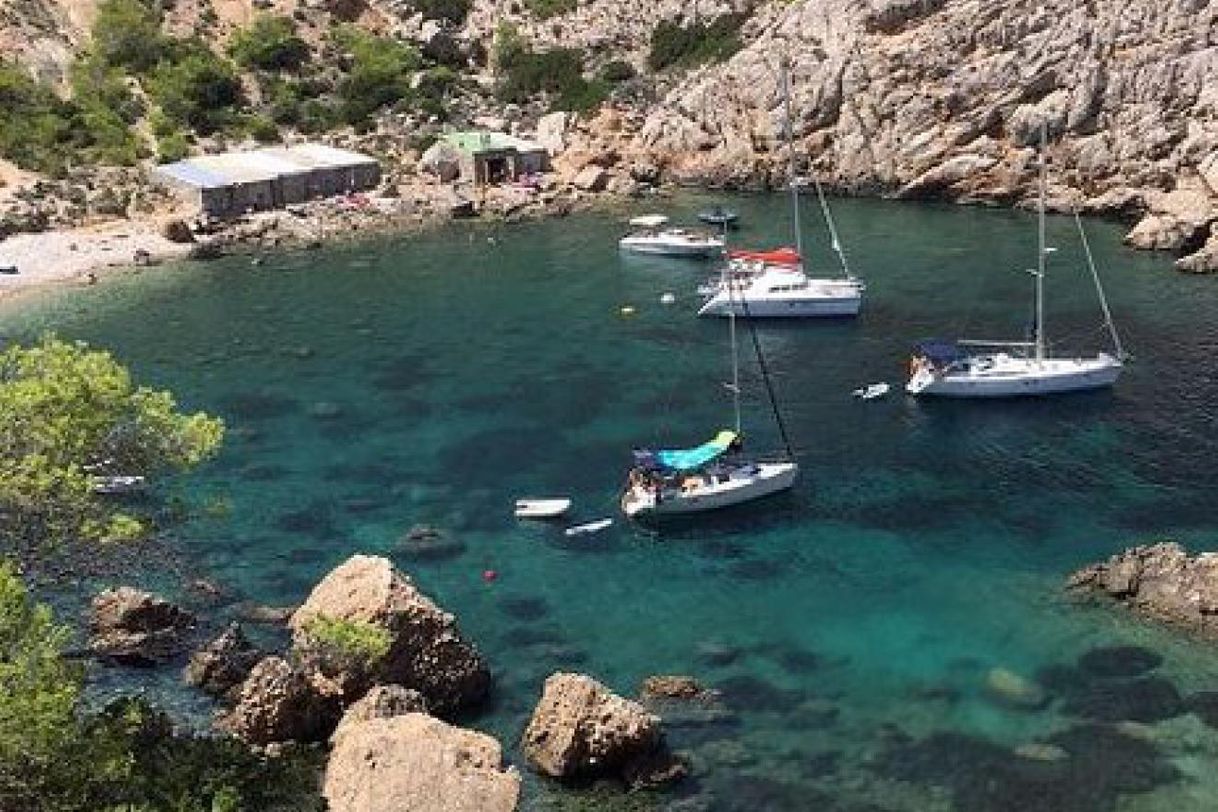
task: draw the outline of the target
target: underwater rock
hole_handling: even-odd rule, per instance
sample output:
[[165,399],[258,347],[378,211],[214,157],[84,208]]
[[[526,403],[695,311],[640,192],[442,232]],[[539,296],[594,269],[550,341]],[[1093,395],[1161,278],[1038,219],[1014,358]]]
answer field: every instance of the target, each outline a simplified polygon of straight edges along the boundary
[[439,529],[425,525],[416,525],[406,532],[398,541],[394,551],[414,561],[433,561],[444,560],[456,557],[464,553],[467,547],[464,543]]
[[783,713],[791,712],[807,698],[806,692],[798,689],[786,689],[780,688],[758,677],[747,675],[741,675],[727,678],[715,684],[727,705],[735,710]]
[[308,412],[309,416],[321,420],[330,420],[338,418],[343,415],[343,409],[339,404],[327,401],[321,401],[313,404],[309,407]]
[[1047,704],[1047,694],[1038,684],[1004,668],[993,668],[986,674],[985,691],[989,698],[1002,705],[1021,710],[1039,710]]
[[549,614],[549,608],[545,600],[537,597],[518,595],[520,596],[507,596],[500,601],[500,606],[507,615],[517,620],[526,621],[540,620]]
[[412,713],[427,713],[426,699],[417,691],[398,685],[383,685],[374,687],[361,698],[347,708],[330,740],[334,742],[347,730],[360,723],[376,719],[385,719]]
[[184,671],[184,679],[188,684],[198,687],[209,695],[220,697],[227,694],[243,682],[262,655],[246,638],[237,623],[233,622],[216,638],[194,653]]
[[333,812],[512,812],[519,802],[521,778],[514,768],[504,768],[501,747],[495,739],[484,734],[459,728],[418,712],[398,716],[362,721],[351,725],[336,741],[327,764],[322,792]]
[[218,725],[249,744],[260,745],[289,741],[310,742],[323,741],[338,722],[341,706],[338,696],[321,693],[305,674],[280,657],[270,656],[257,663],[239,688],[233,710],[221,717]]
[[[490,673],[476,647],[461,635],[456,619],[420,592],[408,576],[395,569],[387,558],[355,555],[326,575],[292,617],[293,655],[309,670],[337,681],[345,700],[354,700],[374,684],[398,684],[417,690],[426,698],[429,708],[438,715],[449,714],[481,704],[490,690]],[[369,663],[343,656],[309,634],[311,623],[317,618],[361,623],[388,633],[389,646],[384,655]]]
[[1212,728],[1218,728],[1218,691],[1204,691],[1191,695],[1187,702],[1188,709],[1200,718],[1203,723]]
[[552,777],[566,779],[619,776],[626,780],[649,781],[667,775],[674,780],[684,773],[668,764],[662,753],[663,739],[661,720],[638,703],[613,694],[604,685],[585,675],[559,672],[547,677],[541,698],[524,733],[521,747],[529,761],[539,772]]
[[784,717],[786,727],[796,730],[819,730],[828,728],[836,724],[840,711],[838,707],[828,700],[820,699],[808,699],[798,705]]
[[1063,712],[1098,722],[1116,722],[1120,721],[1153,722],[1175,717],[1185,713],[1187,708],[1183,699],[1173,684],[1168,680],[1156,677],[1127,680],[1110,680],[1096,681],[1085,691],[1067,697],[1062,706]]
[[105,590],[93,598],[89,620],[90,634],[89,647],[95,655],[126,665],[148,666],[170,659],[185,650],[188,633],[194,628],[194,616],[163,599],[150,593],[124,586],[116,589]]
[[1014,753],[1022,758],[1039,761],[1051,762],[1062,761],[1070,755],[1062,748],[1056,745],[1039,742],[1030,742],[1015,748]]
[[695,655],[699,660],[711,666],[721,667],[729,665],[737,660],[740,656],[741,652],[738,647],[716,641],[705,641],[696,645]]
[[654,675],[646,678],[641,686],[640,695],[640,701],[647,703],[653,700],[696,700],[713,699],[718,695],[704,686],[695,679],[687,676]]
[[1088,675],[1103,678],[1139,676],[1158,667],[1162,662],[1162,657],[1147,649],[1135,646],[1113,646],[1091,649],[1079,658],[1079,668]]
[[1191,558],[1177,542],[1162,542],[1156,544],[1131,548],[1100,563],[1091,565],[1072,573],[1067,582],[1067,589],[1074,593],[1111,598],[1150,618],[1182,626],[1209,634],[1218,634],[1218,553],[1201,553]]
[[221,400],[221,410],[235,418],[247,420],[260,420],[276,418],[289,414],[299,408],[299,404],[291,398],[267,392],[236,392]]
[[303,508],[282,513],[274,521],[275,528],[286,533],[298,533],[310,535],[316,538],[325,539],[335,534],[336,530],[329,507],[326,503],[318,501],[310,504]]
[[778,577],[784,573],[785,569],[783,565],[776,561],[753,559],[746,559],[734,563],[728,566],[726,571],[731,577],[743,580],[769,580]]
[[249,623],[261,625],[282,625],[288,622],[298,607],[292,606],[277,607],[245,602],[238,607],[238,616],[243,620]]

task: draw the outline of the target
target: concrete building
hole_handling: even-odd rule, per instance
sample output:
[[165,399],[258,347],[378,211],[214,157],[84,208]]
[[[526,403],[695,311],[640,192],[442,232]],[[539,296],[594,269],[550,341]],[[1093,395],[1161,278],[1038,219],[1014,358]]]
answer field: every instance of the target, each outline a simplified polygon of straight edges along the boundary
[[541,145],[499,132],[468,131],[449,133],[441,139],[456,148],[461,153],[461,177],[472,181],[477,184],[494,184],[517,180],[522,176],[544,172],[548,167],[548,151]]
[[217,217],[230,217],[250,211],[274,209],[320,197],[331,196],[374,188],[380,182],[380,166],[376,160],[362,154],[318,144],[303,144],[297,146],[200,156],[157,167],[152,172],[153,179],[170,188],[205,213]]

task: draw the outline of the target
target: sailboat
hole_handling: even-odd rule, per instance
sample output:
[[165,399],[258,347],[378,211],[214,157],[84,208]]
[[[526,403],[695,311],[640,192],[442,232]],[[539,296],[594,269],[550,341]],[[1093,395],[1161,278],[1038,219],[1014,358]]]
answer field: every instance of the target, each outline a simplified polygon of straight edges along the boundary
[[776,400],[758,338],[750,325],[752,342],[773,415],[783,440],[784,452],[772,456],[758,457],[744,453],[741,429],[740,371],[734,313],[729,312],[729,340],[731,347],[732,382],[726,386],[732,394],[734,428],[721,430],[709,441],[693,448],[662,450],[634,450],[634,460],[621,501],[621,508],[628,517],[641,520],[658,517],[699,513],[753,501],[792,488],[799,471]]
[[1039,168],[1038,221],[1038,263],[1035,272],[1035,314],[1032,341],[937,340],[920,343],[910,363],[910,377],[905,389],[910,394],[955,397],[990,398],[1064,393],[1112,386],[1122,371],[1125,354],[1103,290],[1081,219],[1076,210],[1074,217],[1113,346],[1113,353],[1100,351],[1089,357],[1054,357],[1050,353],[1046,336],[1044,310],[1044,285],[1047,257],[1055,250],[1045,245],[1046,133],[1042,126]]
[[837,278],[810,278],[805,274],[800,219],[800,186],[795,182],[797,170],[790,107],[789,65],[784,61],[781,72],[786,138],[790,162],[792,223],[794,246],[767,251],[742,251],[729,254],[728,270],[719,283],[704,291],[708,297],[698,312],[700,316],[794,317],[855,316],[859,311],[865,284],[851,273],[820,182],[816,177],[812,179],[831,239],[831,244],[841,263],[843,275]]

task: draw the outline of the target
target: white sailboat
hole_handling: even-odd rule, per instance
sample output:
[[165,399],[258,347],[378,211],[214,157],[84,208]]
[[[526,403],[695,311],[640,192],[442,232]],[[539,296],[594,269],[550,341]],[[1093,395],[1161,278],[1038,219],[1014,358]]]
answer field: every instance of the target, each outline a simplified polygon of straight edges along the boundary
[[781,69],[785,125],[792,181],[790,185],[794,248],[757,252],[737,252],[729,257],[729,269],[718,284],[707,291],[708,297],[698,312],[698,316],[804,317],[854,316],[860,311],[865,284],[851,273],[819,179],[812,179],[831,239],[831,244],[841,263],[843,276],[835,278],[811,278],[805,273],[799,206],[800,186],[794,182],[797,177],[790,104],[789,67],[784,63]]
[[1046,137],[1042,127],[1039,180],[1038,229],[1038,264],[1035,272],[1035,320],[1033,341],[996,341],[968,340],[923,342],[910,362],[910,377],[905,389],[909,394],[954,397],[989,398],[1053,394],[1093,389],[1114,385],[1122,370],[1124,354],[1080,218],[1075,211],[1075,220],[1114,349],[1113,353],[1097,352],[1094,356],[1054,357],[1050,353],[1046,338],[1044,311],[1044,282],[1047,256],[1054,250],[1045,244],[1045,163]]
[[641,519],[699,513],[749,502],[791,488],[797,478],[799,467],[795,461],[756,335],[752,333],[752,341],[774,417],[784,442],[785,453],[763,458],[746,455],[742,449],[739,362],[734,315],[729,314],[729,339],[731,346],[732,381],[728,386],[733,398],[734,428],[721,430],[712,440],[694,448],[670,450],[635,450],[635,465],[630,471],[626,488],[621,498],[622,511],[630,518]]
[[643,254],[695,258],[710,258],[722,254],[725,242],[718,236],[701,231],[667,226],[668,218],[663,215],[645,215],[631,219],[630,224],[636,230],[619,239],[620,250]]

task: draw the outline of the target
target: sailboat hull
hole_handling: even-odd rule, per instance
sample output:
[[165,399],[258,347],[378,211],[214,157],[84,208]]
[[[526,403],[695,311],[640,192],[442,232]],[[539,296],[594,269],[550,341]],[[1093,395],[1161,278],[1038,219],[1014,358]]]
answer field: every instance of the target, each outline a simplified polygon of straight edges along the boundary
[[1000,356],[977,359],[962,368],[943,372],[921,369],[912,376],[906,387],[907,392],[912,395],[963,398],[1001,398],[1048,395],[1104,388],[1114,384],[1122,371],[1122,363],[1105,352],[1090,358],[1059,358],[1037,359]]
[[857,315],[861,307],[862,289],[859,284],[846,280],[795,280],[795,285],[788,281],[789,274],[778,276],[769,273],[740,289],[728,291],[721,285],[706,301],[698,312],[699,316],[767,318],[846,317]]
[[658,500],[653,490],[640,486],[631,487],[623,494],[621,507],[626,516],[640,520],[652,517],[694,514],[730,507],[759,499],[792,488],[798,474],[798,464],[794,462],[763,462],[732,471],[729,476],[717,477],[710,475],[695,477],[697,484],[680,490],[665,489]]

